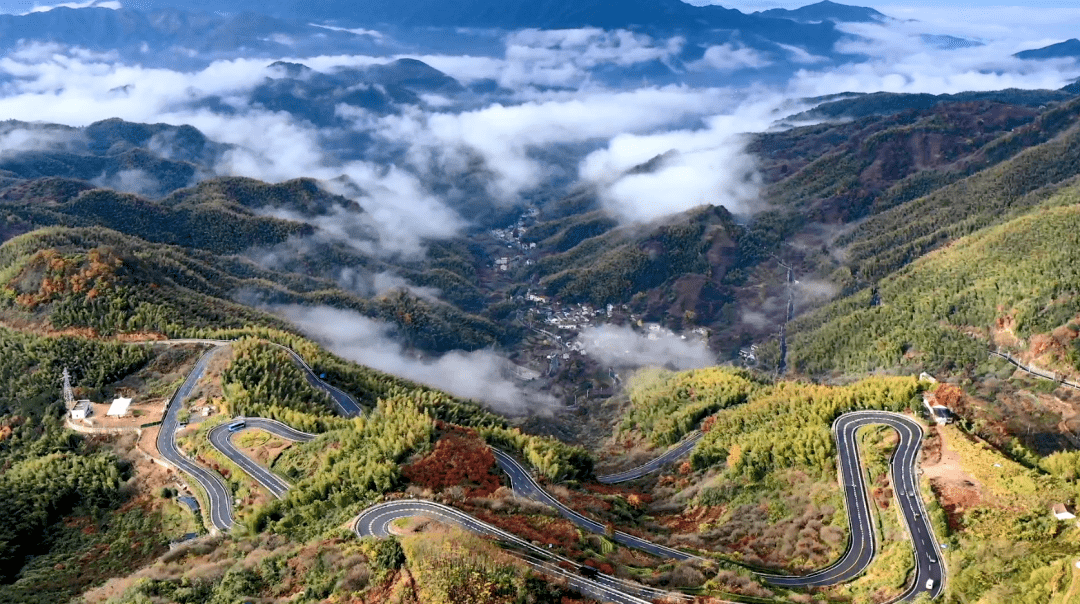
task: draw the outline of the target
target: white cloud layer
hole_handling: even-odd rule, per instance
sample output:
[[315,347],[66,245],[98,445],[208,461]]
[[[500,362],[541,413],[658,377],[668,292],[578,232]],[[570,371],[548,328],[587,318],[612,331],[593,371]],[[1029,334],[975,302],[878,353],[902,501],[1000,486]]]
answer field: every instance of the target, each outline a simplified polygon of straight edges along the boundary
[[588,79],[588,70],[602,64],[625,66],[651,61],[667,62],[680,52],[686,41],[679,36],[663,41],[655,40],[650,36],[625,30],[606,31],[594,28],[563,30],[543,30],[527,29],[509,34],[506,39],[505,67],[498,77],[500,84],[509,88],[516,88],[528,84],[551,86],[579,86]]
[[462,169],[462,165],[454,165],[467,153],[479,154],[496,177],[490,185],[490,192],[497,197],[510,198],[523,190],[538,185],[546,175],[545,166],[529,155],[531,150],[549,145],[607,140],[625,133],[648,132],[723,108],[730,103],[727,92],[719,89],[694,89],[678,86],[644,88],[630,91],[598,91],[549,95],[547,99],[506,106],[499,104],[460,113],[428,113],[413,111],[400,116],[390,116],[380,120],[379,133],[387,139],[412,141],[412,160],[416,166],[436,165],[444,169]]
[[[111,57],[40,44],[29,46],[0,59],[0,69],[21,78],[7,85],[0,103],[0,114],[10,118],[80,126],[115,116],[134,122],[190,124],[215,141],[234,145],[215,168],[219,174],[250,177],[274,183],[298,177],[315,177],[337,193],[356,199],[365,211],[311,218],[294,216],[362,247],[371,253],[415,255],[421,251],[423,239],[447,237],[457,233],[464,223],[444,202],[428,192],[416,176],[398,168],[359,161],[342,162],[326,153],[320,143],[320,131],[282,112],[248,109],[230,115],[179,107],[209,96],[237,97],[269,76],[266,59],[243,59],[214,62],[202,71],[180,72],[113,63]],[[354,239],[355,232],[373,229],[376,238]],[[115,95],[114,88],[129,86],[127,94]],[[351,186],[342,185],[342,175]]]
[[[937,14],[950,15],[950,23],[897,21],[884,24],[841,24],[840,29],[856,36],[838,43],[837,51],[868,55],[871,60],[816,70],[810,67],[798,73],[789,84],[790,95],[813,96],[846,91],[867,92],[921,92],[937,94],[1012,88],[1060,88],[1080,76],[1080,64],[1070,59],[1043,61],[1025,61],[1011,56],[1021,50],[1040,47],[1061,41],[1033,31],[1024,32],[1025,24],[1015,29],[1008,21],[998,22],[996,26],[979,19],[971,21],[958,9]],[[920,34],[956,35],[981,42],[983,46],[949,49],[937,48],[921,39]],[[1046,19],[1043,11],[1028,9],[1036,22]],[[1080,9],[1072,16],[1080,26]],[[1015,13],[993,12],[1002,18]],[[919,15],[935,14],[920,9]]]
[[[630,222],[648,222],[704,204],[721,205],[734,213],[747,214],[757,211],[758,184],[754,158],[745,152],[746,133],[765,130],[774,120],[772,100],[761,102],[748,102],[729,115],[719,115],[708,118],[704,128],[639,135],[625,134],[615,136],[604,149],[593,152],[584,159],[580,168],[582,178],[599,186],[604,203],[610,212]],[[653,170],[628,173],[631,168],[644,164],[657,156],[665,156]]]
[[610,325],[586,327],[577,339],[586,353],[606,365],[616,367],[632,367],[655,366],[683,370],[716,365],[716,358],[706,343],[698,340],[683,339],[669,330],[661,328],[647,333],[638,333],[629,327]]
[[58,8],[86,8],[90,7],[99,8],[105,8],[115,10],[123,8],[120,2],[113,0],[88,0],[83,2],[73,2],[61,3],[53,5],[35,5],[28,13],[46,12]]
[[[269,74],[266,59],[219,60],[200,70],[182,72],[119,64],[116,53],[100,53],[48,44],[29,44],[0,58],[0,70],[15,78],[0,84],[0,115],[10,118],[80,125],[115,116],[134,121],[194,125],[214,140],[235,145],[216,168],[219,173],[277,181],[303,176],[318,178],[359,201],[365,212],[306,220],[352,244],[387,254],[417,254],[426,239],[453,236],[466,226],[448,204],[426,186],[429,174],[463,175],[478,170],[489,175],[488,194],[507,201],[547,180],[556,170],[534,152],[556,145],[594,150],[580,161],[572,156],[562,168],[578,168],[581,179],[598,187],[609,211],[629,222],[649,221],[705,203],[723,205],[738,213],[753,213],[757,195],[753,161],[745,152],[743,134],[768,129],[776,115],[770,111],[795,98],[847,91],[952,92],[1009,88],[1060,87],[1080,74],[1080,69],[1071,61],[1023,62],[1008,55],[1035,42],[990,26],[982,30],[985,47],[943,51],[924,44],[917,33],[964,33],[963,23],[950,30],[928,10],[924,22],[841,26],[862,39],[843,42],[840,50],[870,55],[869,61],[825,68],[822,59],[793,46],[783,46],[792,62],[805,67],[782,89],[747,92],[673,85],[613,90],[591,80],[590,68],[671,61],[686,44],[682,38],[657,39],[636,32],[592,29],[549,31],[525,30],[506,35],[504,57],[426,55],[416,57],[464,81],[491,79],[515,90],[509,100],[459,111],[447,98],[385,118],[343,104],[337,114],[352,121],[352,128],[408,152],[403,164],[392,166],[338,159],[321,147],[325,133],[284,113],[245,108],[245,95]],[[755,50],[725,44],[711,47],[697,66],[715,71],[767,66],[770,60]],[[319,70],[387,62],[386,58],[338,55],[284,60],[299,61]],[[230,115],[185,108],[211,95],[238,109]],[[666,153],[666,159],[650,172],[627,175],[627,170]],[[1065,10],[1032,12],[1031,22],[1048,22],[1046,15],[1073,15]],[[375,231],[374,242],[354,234]]]
[[369,367],[443,390],[461,397],[475,399],[502,413],[513,415],[551,413],[555,403],[550,396],[525,390],[506,377],[508,360],[491,350],[469,352],[453,351],[433,360],[417,358],[406,353],[400,344],[392,340],[392,327],[354,312],[326,307],[308,307],[289,305],[269,309],[290,320],[309,336],[323,343],[335,354]]
[[697,71],[711,70],[725,73],[747,68],[758,68],[771,65],[772,61],[760,52],[748,47],[736,47],[731,44],[727,43],[722,45],[709,46],[701,59],[687,66],[691,69]]

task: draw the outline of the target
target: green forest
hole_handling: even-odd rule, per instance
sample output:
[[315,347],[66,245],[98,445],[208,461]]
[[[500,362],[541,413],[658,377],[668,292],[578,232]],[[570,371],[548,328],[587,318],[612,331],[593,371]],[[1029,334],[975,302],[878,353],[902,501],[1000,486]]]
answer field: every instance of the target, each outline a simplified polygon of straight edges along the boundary
[[1080,314],[1079,280],[1075,259],[1080,251],[1080,205],[1080,188],[1070,188],[1047,200],[1044,207],[1002,225],[969,236],[940,251],[927,255],[879,282],[874,290],[864,290],[797,319],[790,327],[790,366],[803,373],[860,372],[894,368],[969,371],[986,361],[991,333],[1005,325],[1018,337],[1025,338],[1066,325]]
[[622,419],[620,431],[639,431],[655,446],[666,446],[674,444],[699,425],[702,420],[720,410],[745,402],[751,394],[765,385],[761,378],[747,371],[715,367],[679,373],[656,369],[638,371],[629,384],[629,395],[632,406]]
[[[66,573],[40,574],[37,567],[22,569],[29,557],[44,556],[40,561],[45,562],[50,554],[61,559],[86,547],[87,537],[80,538],[65,531],[60,521],[77,514],[102,521],[115,513],[118,527],[125,520],[115,509],[131,495],[124,489],[133,475],[129,463],[118,458],[110,449],[64,428],[61,373],[66,366],[80,395],[95,396],[102,387],[144,366],[152,356],[146,346],[109,343],[74,337],[41,337],[0,328],[0,475],[0,514],[6,520],[0,524],[0,601],[49,602],[65,594],[73,596],[88,578],[67,577]],[[159,537],[134,550],[145,555],[162,545]]]

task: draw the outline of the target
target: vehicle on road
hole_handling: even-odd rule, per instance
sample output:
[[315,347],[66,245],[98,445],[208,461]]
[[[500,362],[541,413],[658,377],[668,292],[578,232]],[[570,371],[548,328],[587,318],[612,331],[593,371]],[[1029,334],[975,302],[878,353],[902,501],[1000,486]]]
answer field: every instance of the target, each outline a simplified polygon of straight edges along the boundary
[[599,577],[599,573],[598,569],[589,566],[581,565],[578,570],[580,574],[590,579],[594,579]]
[[236,432],[245,428],[246,426],[246,421],[236,421],[229,425],[228,430],[231,432]]
[[931,591],[934,587],[935,583],[933,579],[928,579],[926,583],[926,589]]

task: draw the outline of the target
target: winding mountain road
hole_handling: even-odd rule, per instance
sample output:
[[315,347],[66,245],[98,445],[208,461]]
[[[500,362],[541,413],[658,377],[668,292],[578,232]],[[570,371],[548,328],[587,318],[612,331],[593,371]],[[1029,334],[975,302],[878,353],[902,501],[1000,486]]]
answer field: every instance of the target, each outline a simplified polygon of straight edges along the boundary
[[[400,519],[421,516],[449,524],[477,534],[491,536],[532,554],[534,558],[530,565],[544,572],[551,570],[551,562],[569,564],[577,567],[578,563],[550,552],[528,541],[449,506],[426,500],[406,499],[380,503],[365,509],[354,522],[353,529],[358,537],[386,537],[392,534],[390,527],[393,522]],[[600,573],[592,580],[572,573],[568,573],[568,578],[574,578],[573,584],[583,592],[603,600],[629,604],[636,604],[678,595]],[[550,564],[539,564],[538,560],[546,561]]]
[[[149,344],[203,344],[215,346],[201,357],[168,403],[156,441],[157,449],[164,459],[193,478],[208,494],[208,517],[216,530],[227,531],[233,527],[232,496],[220,475],[200,465],[178,449],[175,438],[179,423],[178,415],[183,403],[203,374],[210,359],[223,347],[232,343],[228,340],[194,339],[148,341]],[[229,438],[222,435],[219,427],[211,431],[211,443],[226,455],[279,498],[289,484],[237,451]],[[289,353],[298,366],[303,370],[308,383],[330,395],[344,415],[359,415],[363,409],[356,400],[339,389],[323,382],[296,352],[285,346],[274,344]],[[250,418],[248,427],[259,427],[284,438],[301,442],[315,437],[273,420]]]
[[[911,587],[895,601],[900,602],[913,600],[925,591],[935,598],[943,592],[945,574],[943,565],[937,558],[939,547],[928,520],[919,491],[915,468],[923,432],[918,422],[907,416],[890,412],[858,411],[842,415],[834,422],[833,431],[838,447],[838,462],[850,527],[849,546],[840,560],[826,568],[801,576],[761,575],[762,579],[775,585],[789,587],[827,586],[850,581],[862,574],[877,554],[877,538],[867,490],[865,473],[861,465],[856,435],[859,428],[872,425],[888,425],[901,437],[890,464],[895,492],[916,554],[916,573]],[[502,539],[549,558],[551,554],[532,544],[453,508],[422,500],[400,500],[372,506],[361,513],[353,528],[359,536],[386,536],[393,520],[419,515],[445,521],[470,531]],[[506,452],[492,448],[496,462],[509,475],[514,494],[546,504],[579,527],[600,534],[608,533],[605,526],[569,508],[545,491],[522,465]],[[288,484],[246,457],[231,445],[226,424],[211,432],[211,440],[217,448],[279,497],[287,490]],[[678,560],[706,560],[700,556],[668,547],[618,530],[608,536],[615,542],[661,557]],[[610,578],[601,576],[592,581],[585,579],[585,593],[604,592],[603,597],[613,601],[639,601],[621,599],[614,592],[632,596],[658,597],[641,591],[644,586],[603,584]],[[298,432],[278,422],[248,418],[247,428],[259,427],[300,443],[314,436]],[[685,453],[688,443],[696,443],[701,435],[692,435],[686,441],[664,453],[662,463],[642,465],[629,472],[639,476]]]
[[193,478],[206,491],[208,499],[208,516],[213,526],[218,530],[227,531],[233,526],[232,509],[232,497],[220,474],[199,465],[176,447],[175,435],[179,424],[178,416],[183,403],[202,376],[211,358],[221,350],[217,346],[202,355],[181,386],[168,402],[165,415],[158,433],[156,444],[159,453],[170,463]]
[[[761,575],[774,585],[806,587],[832,585],[852,580],[864,572],[877,553],[877,538],[866,485],[866,474],[861,464],[856,435],[859,428],[874,425],[887,425],[895,430],[901,437],[889,465],[896,498],[913,545],[916,559],[916,572],[913,584],[897,601],[909,601],[928,591],[933,599],[941,594],[944,587],[945,569],[938,558],[939,546],[930,525],[920,493],[915,467],[923,435],[922,427],[916,420],[902,414],[878,411],[857,411],[841,415],[832,426],[838,449],[838,462],[850,529],[849,546],[842,558],[828,567],[803,576]],[[933,580],[933,588],[927,589],[927,580]]]
[[596,477],[597,481],[604,484],[615,484],[639,478],[657,470],[689,453],[696,445],[704,434],[696,430],[684,437],[681,441],[659,456],[637,467],[625,471]]
[[[926,590],[935,598],[944,590],[944,565],[937,559],[939,547],[930,525],[919,491],[915,468],[923,434],[922,426],[910,417],[894,413],[874,411],[861,411],[843,414],[833,424],[833,434],[838,446],[838,465],[849,517],[850,533],[849,547],[842,558],[828,567],[803,576],[761,575],[764,579],[776,585],[805,587],[831,585],[853,580],[867,568],[876,554],[876,536],[855,435],[859,428],[871,425],[888,425],[900,434],[900,441],[891,461],[892,482],[916,556],[916,575],[912,588],[897,601],[910,601]],[[611,484],[639,478],[690,451],[702,437],[701,432],[694,432],[659,457],[639,467],[619,473],[598,477],[599,482]],[[595,522],[581,523],[575,519],[576,514],[556,502],[555,506],[568,518],[584,528],[594,529]],[[623,544],[659,555],[665,555],[662,551],[628,542]],[[934,589],[926,589],[927,580],[933,580]],[[525,470],[515,469],[511,476]]]
[[[802,576],[760,575],[764,580],[778,586],[805,587],[832,585],[852,580],[864,572],[877,554],[877,537],[856,435],[860,427],[883,424],[895,429],[900,440],[889,464],[899,508],[912,542],[916,558],[914,583],[895,602],[912,601],[925,591],[934,599],[944,591],[945,568],[938,558],[939,546],[931,528],[920,493],[915,467],[923,435],[921,424],[906,415],[879,411],[855,411],[838,416],[832,428],[837,444],[839,474],[850,524],[850,544],[842,557],[830,566]],[[400,500],[374,505],[361,513],[353,527],[358,536],[386,536],[394,519],[420,515],[442,520],[476,533],[496,537],[531,553],[533,558],[525,561],[538,570],[566,577],[579,591],[611,601],[636,604],[672,594],[605,575],[585,578],[552,566],[552,560],[574,564],[507,532],[447,506],[424,500]],[[158,450],[170,462],[193,477],[208,492],[210,521],[221,531],[233,526],[231,496],[221,477],[191,460],[175,447],[175,434],[181,402],[188,396],[222,342],[193,341],[217,346],[203,355],[169,403],[158,439]],[[579,527],[599,534],[609,534],[613,541],[661,557],[677,560],[707,560],[700,556],[665,546],[617,530],[611,535],[604,525],[569,508],[545,491],[518,461],[508,453],[492,448],[497,463],[510,478],[512,490],[517,495],[546,504]],[[232,437],[243,430],[230,431],[226,423],[209,431],[210,444],[280,499],[289,488],[289,483],[244,455],[232,442]],[[702,436],[696,431],[657,458],[630,470],[598,478],[607,485],[639,478],[690,452]],[[296,353],[287,348],[312,384],[331,395],[344,415],[363,411],[349,395],[321,381]],[[244,429],[261,429],[293,442],[309,442],[315,435],[299,431],[280,422],[259,418],[236,418],[245,422]]]
[[[510,477],[513,492],[517,495],[538,501],[556,509],[562,516],[580,527],[595,533],[606,534],[606,525],[590,519],[566,506],[548,493],[534,480],[529,472],[510,455],[500,450],[492,448],[497,463]],[[621,531],[616,531],[609,537],[617,543],[662,557],[678,560],[704,560],[704,558],[652,542]]]
[[327,393],[331,397],[342,416],[357,416],[363,414],[363,407],[352,397],[340,389],[333,386],[320,379],[300,355],[288,347],[275,343],[274,345],[289,353],[297,364],[304,372],[307,382],[312,386]]
[[[246,430],[260,429],[293,442],[308,442],[314,439],[316,435],[296,430],[276,420],[238,417],[233,421],[219,425],[210,430],[208,437],[213,447],[235,463],[275,497],[282,498],[291,485],[285,480],[259,464],[238,450],[232,442],[233,437]],[[231,430],[230,426],[236,421],[245,421],[245,427],[239,430]]]

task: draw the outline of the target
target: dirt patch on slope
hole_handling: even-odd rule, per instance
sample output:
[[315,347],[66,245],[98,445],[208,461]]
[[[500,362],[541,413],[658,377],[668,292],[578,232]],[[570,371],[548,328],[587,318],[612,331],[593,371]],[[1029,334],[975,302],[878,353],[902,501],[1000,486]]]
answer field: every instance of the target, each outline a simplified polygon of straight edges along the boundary
[[960,521],[965,511],[987,502],[982,485],[963,468],[959,455],[949,448],[947,432],[936,427],[930,429],[923,450],[920,466],[924,474],[929,480],[934,493],[947,516],[948,523],[952,529],[960,529]]

